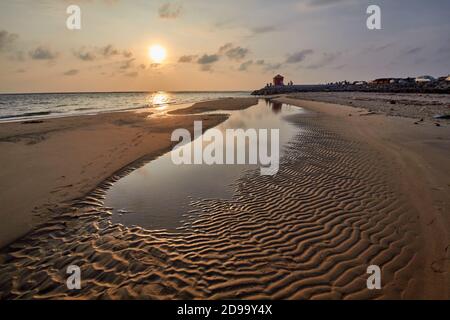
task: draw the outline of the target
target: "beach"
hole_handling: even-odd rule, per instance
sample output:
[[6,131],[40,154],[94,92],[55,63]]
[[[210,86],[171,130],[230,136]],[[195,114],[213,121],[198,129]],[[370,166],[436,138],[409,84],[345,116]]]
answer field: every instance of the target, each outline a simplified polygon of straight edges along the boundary
[[415,94],[393,93],[346,92],[304,92],[302,93],[296,93],[287,95],[290,97],[302,100],[310,100],[363,108],[372,113],[377,113],[392,116],[397,116],[419,120],[423,119],[437,124],[441,120],[433,118],[436,116],[448,115],[450,111],[450,94]]
[[[28,298],[43,299],[237,299],[449,299],[450,271],[450,128],[448,120],[435,120],[433,114],[444,112],[448,106],[442,95],[402,95],[392,104],[393,97],[358,96],[354,93],[312,93],[277,96],[270,101],[303,108],[305,112],[286,119],[299,130],[281,159],[279,172],[274,176],[261,176],[256,169],[237,180],[232,199],[198,199],[191,201],[198,214],[190,217],[181,232],[130,227],[110,222],[111,210],[103,205],[105,191],[117,180],[171,149],[170,135],[175,128],[186,128],[192,131],[194,120],[202,120],[205,130],[227,120],[227,113],[197,114],[204,111],[245,109],[257,104],[258,98],[237,98],[198,103],[164,116],[152,118],[150,112],[130,111],[0,124],[1,206],[0,299]],[[69,293],[65,286],[65,266],[79,264],[83,275],[83,288]],[[379,265],[382,271],[383,290],[368,290],[366,269],[370,265]]]
[[[103,181],[124,167],[144,157],[151,159],[169,150],[172,146],[170,139],[171,132],[179,127],[193,130],[193,120],[202,120],[206,129],[226,120],[226,115],[220,115],[149,118],[150,113],[142,110],[138,112],[132,111],[18,122],[1,123],[0,128],[2,192],[0,196],[0,202],[4,208],[1,214],[1,221],[9,221],[0,225],[0,247],[23,235],[41,221],[40,216],[55,210],[66,202],[85,195]],[[238,99],[244,107],[249,105],[247,101]],[[251,97],[248,101],[252,104],[257,100]]]

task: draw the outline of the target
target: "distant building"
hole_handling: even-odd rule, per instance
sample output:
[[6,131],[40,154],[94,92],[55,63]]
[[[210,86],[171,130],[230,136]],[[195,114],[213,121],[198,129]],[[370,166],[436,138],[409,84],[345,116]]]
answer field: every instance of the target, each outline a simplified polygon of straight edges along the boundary
[[399,81],[403,79],[395,78],[394,78],[390,80],[390,84],[395,84],[401,82]]
[[393,81],[394,79],[392,78],[378,78],[380,79],[376,79],[370,82],[373,84],[390,84],[392,79]]
[[273,78],[273,82],[274,86],[284,86],[284,77],[278,74],[279,75],[277,75]]
[[428,82],[435,81],[435,78],[431,76],[425,75],[423,76],[417,77],[415,80],[416,83],[423,83]]
[[407,77],[409,78],[404,78],[399,81],[400,84],[410,84],[415,83],[415,78]]

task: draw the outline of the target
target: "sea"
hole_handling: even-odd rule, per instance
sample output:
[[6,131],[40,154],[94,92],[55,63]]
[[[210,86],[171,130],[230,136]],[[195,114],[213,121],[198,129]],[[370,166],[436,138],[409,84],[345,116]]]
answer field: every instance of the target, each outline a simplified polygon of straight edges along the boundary
[[250,96],[250,92],[242,91],[219,91],[197,92],[172,92],[157,91],[153,92],[122,92],[100,93],[53,93],[19,94],[0,94],[0,122],[19,121],[80,115],[88,115],[106,112],[121,111],[136,109],[149,109],[149,111],[160,111],[171,107],[204,101],[230,97],[245,97]]

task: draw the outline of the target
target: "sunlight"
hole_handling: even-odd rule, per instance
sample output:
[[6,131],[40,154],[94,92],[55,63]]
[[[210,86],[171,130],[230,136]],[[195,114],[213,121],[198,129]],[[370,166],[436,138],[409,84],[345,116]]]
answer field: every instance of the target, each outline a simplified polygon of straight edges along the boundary
[[151,60],[155,63],[159,64],[163,62],[166,58],[166,49],[160,45],[156,45],[158,44],[151,46],[149,49],[149,56]]
[[158,110],[162,110],[167,108],[167,104],[169,103],[170,98],[168,94],[164,92],[157,92],[159,93],[155,93],[152,97],[152,105]]

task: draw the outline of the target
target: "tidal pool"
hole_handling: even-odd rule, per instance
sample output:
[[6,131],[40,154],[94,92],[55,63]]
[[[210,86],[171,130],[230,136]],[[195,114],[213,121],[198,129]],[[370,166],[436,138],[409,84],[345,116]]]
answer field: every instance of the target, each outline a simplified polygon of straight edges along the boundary
[[[228,199],[232,197],[234,183],[248,170],[259,170],[260,164],[215,164],[209,165],[205,164],[177,165],[173,163],[171,153],[177,151],[171,151],[141,167],[114,183],[112,187],[106,192],[105,206],[113,208],[112,221],[129,226],[137,225],[149,229],[158,229],[175,230],[182,225],[183,215],[190,211],[190,201],[198,199]],[[285,104],[271,102],[260,98],[258,104],[247,109],[230,112],[230,117],[223,123],[215,127],[225,134],[225,129],[279,129],[280,157],[283,153],[283,148],[296,133],[300,130],[285,119],[286,116],[304,112],[301,108]],[[256,143],[246,140],[245,150],[235,150],[239,152],[245,152],[249,150],[249,143]],[[191,146],[193,142],[185,146]]]

